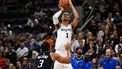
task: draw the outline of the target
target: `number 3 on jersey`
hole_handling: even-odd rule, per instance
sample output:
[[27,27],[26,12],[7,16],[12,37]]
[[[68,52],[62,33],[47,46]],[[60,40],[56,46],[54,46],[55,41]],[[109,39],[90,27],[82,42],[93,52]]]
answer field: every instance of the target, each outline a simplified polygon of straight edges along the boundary
[[66,33],[66,38],[68,38],[68,33]]
[[38,68],[41,68],[44,62],[44,60],[39,60],[39,64]]

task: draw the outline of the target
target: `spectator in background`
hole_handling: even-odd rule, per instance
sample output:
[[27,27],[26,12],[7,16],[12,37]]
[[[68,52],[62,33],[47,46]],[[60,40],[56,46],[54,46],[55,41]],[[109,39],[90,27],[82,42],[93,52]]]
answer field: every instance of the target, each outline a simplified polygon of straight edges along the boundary
[[109,31],[113,29],[112,28],[113,26],[112,27],[114,19],[113,17],[113,13],[111,11],[110,13],[109,11],[108,16],[106,19],[106,24],[107,26]]
[[94,20],[91,20],[91,21],[88,28],[89,31],[92,32],[94,37],[96,36],[98,31],[98,27]]
[[122,18],[119,11],[118,11],[114,13],[116,14],[115,15],[114,20],[118,20]]
[[95,53],[97,48],[96,47],[95,43],[94,42],[94,38],[92,32],[87,32],[87,34],[86,43],[84,49],[85,47],[85,53],[88,52],[92,57],[94,52]]
[[21,69],[35,69],[33,67],[29,62],[28,58],[24,57],[22,61],[22,65]]
[[75,52],[77,47],[84,48],[85,42],[84,38],[83,40],[84,34],[83,32],[78,32],[80,33],[76,34],[78,36],[76,40],[72,43],[73,51],[74,52]]
[[35,9],[34,4],[35,3],[31,0],[28,0],[28,3],[25,5],[24,10],[26,13],[26,14],[31,15],[33,14]]
[[93,58],[92,61],[92,69],[98,69],[98,63],[97,58]]
[[24,40],[25,48],[26,46],[29,50],[30,48],[30,34],[27,34],[25,37],[25,42]]
[[16,67],[17,69],[21,69],[21,62],[18,60],[16,63]]
[[[120,57],[122,57],[122,36],[120,36],[119,41],[119,42],[115,47],[115,51],[118,55],[119,54]],[[122,59],[121,58],[121,60],[122,60]]]
[[106,7],[106,1],[104,0],[100,0],[101,2],[99,8],[100,13],[101,11],[101,16],[105,18],[107,12]]
[[40,39],[40,36],[39,35],[35,35],[35,38],[33,42],[32,43],[33,50],[37,51],[39,54],[41,51],[40,49],[42,42]]
[[104,41],[105,35],[105,24],[102,24],[99,31],[98,30],[97,39],[99,42],[101,46],[103,41]]
[[14,68],[14,64],[11,63],[8,65],[8,69],[14,69],[13,66]]
[[116,46],[119,42],[118,32],[119,31],[115,30],[111,32],[110,39],[112,44],[112,48],[114,51],[115,47],[115,44]]
[[112,49],[111,55],[117,62],[117,66],[120,66],[120,58],[118,54],[113,50]]
[[17,55],[14,49],[13,48],[13,44],[11,40],[10,43],[9,41],[7,48],[8,46],[8,52],[6,54],[6,58],[8,58],[10,62],[11,63],[15,65],[17,60]]
[[113,8],[113,13],[117,12],[115,11],[121,11],[119,10],[120,6],[119,8],[119,3],[117,2],[115,2]]
[[39,8],[41,7],[37,7],[35,13],[34,11],[34,16],[36,16],[39,20],[46,16],[44,12]]
[[7,28],[4,24],[6,23],[2,22],[0,24],[0,33],[4,33],[7,34],[8,32]]
[[80,61],[79,61],[78,65],[78,69],[92,69],[92,63],[89,59],[89,55],[87,54],[85,54],[84,57],[84,59]]
[[19,47],[16,52],[17,54],[18,59],[23,58],[21,57],[27,56],[28,50],[29,52],[28,48],[25,47],[24,42],[25,41],[21,41],[19,45]]
[[111,57],[111,49],[106,49],[105,58],[102,59],[99,64],[99,68],[106,69],[116,69],[117,63],[117,61]]
[[39,24],[38,20],[33,14],[28,20],[27,25],[33,28],[35,25]]
[[99,12],[98,11],[95,15],[94,20],[96,24],[98,27],[98,29],[101,25],[100,22],[102,21],[101,18],[101,13]]
[[94,44],[94,39],[89,39],[89,43],[86,45],[87,47],[86,46],[87,52],[89,55],[91,61],[95,56],[96,58],[96,54],[97,48],[95,42]]
[[2,69],[6,68],[7,63],[7,59],[3,57],[2,52],[0,52],[0,68],[4,68]]
[[36,65],[36,59],[39,53],[38,54],[35,50],[34,52],[33,50],[32,55],[30,59],[30,63],[33,65],[34,69]]
[[82,49],[79,47],[76,48],[76,52],[75,59],[77,60],[77,64],[80,60],[83,60],[83,56],[84,57]]

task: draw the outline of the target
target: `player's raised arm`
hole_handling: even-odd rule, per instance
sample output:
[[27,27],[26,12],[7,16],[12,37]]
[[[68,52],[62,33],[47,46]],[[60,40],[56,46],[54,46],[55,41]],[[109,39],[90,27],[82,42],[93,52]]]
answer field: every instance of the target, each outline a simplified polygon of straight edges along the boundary
[[60,10],[53,15],[53,23],[55,26],[55,30],[59,29],[58,28],[57,26],[59,22],[59,19],[58,19],[61,14],[64,10],[64,8],[60,6],[61,2],[59,2],[59,6]]
[[74,6],[75,5],[73,5],[71,0],[69,0],[69,5],[73,13],[74,17],[72,24],[72,25],[74,29],[77,25],[79,20],[79,16]]
[[53,15],[53,23],[55,26],[56,29],[57,27],[56,26],[59,22],[58,18],[64,10],[64,9],[65,8],[61,7],[61,3],[63,2],[59,1],[59,5],[58,5],[60,10]]
[[65,48],[67,52],[67,56],[65,57],[63,57],[55,53],[51,54],[53,55],[52,58],[55,62],[56,59],[58,62],[67,64],[71,63],[71,55],[70,54],[71,44],[67,44],[65,47]]

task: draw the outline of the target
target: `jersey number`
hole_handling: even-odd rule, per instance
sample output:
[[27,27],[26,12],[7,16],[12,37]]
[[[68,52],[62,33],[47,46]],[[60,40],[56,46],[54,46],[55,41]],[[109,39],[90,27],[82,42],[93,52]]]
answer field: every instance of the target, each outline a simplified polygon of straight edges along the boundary
[[44,60],[39,60],[39,64],[41,64],[37,67],[41,68],[43,66]]
[[68,38],[68,33],[66,33],[66,38]]

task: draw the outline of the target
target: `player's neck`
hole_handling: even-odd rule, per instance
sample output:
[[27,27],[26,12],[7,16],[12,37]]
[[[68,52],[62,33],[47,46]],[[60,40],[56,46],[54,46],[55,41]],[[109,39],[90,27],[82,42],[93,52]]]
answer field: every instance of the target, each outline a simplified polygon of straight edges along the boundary
[[70,21],[62,21],[62,23],[64,26],[68,26],[69,22]]

